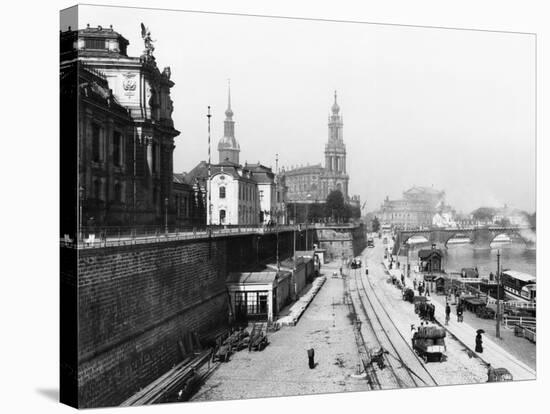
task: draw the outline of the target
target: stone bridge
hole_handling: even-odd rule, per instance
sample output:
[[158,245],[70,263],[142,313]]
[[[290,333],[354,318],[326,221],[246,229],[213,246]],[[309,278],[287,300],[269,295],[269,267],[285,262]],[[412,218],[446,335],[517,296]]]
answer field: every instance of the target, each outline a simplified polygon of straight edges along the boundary
[[499,235],[507,235],[513,241],[518,241],[523,243],[527,246],[534,246],[534,236],[535,228],[528,226],[490,226],[486,227],[477,227],[453,229],[442,229],[436,228],[412,230],[397,230],[394,247],[394,255],[398,249],[412,237],[417,236],[422,236],[426,238],[428,242],[446,246],[448,241],[454,238],[459,237],[468,238],[473,245],[477,248],[489,248],[492,241]]

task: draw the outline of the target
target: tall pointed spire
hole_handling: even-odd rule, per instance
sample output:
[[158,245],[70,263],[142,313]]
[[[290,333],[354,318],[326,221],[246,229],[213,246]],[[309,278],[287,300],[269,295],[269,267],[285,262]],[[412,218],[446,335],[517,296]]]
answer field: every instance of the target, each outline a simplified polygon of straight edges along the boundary
[[334,115],[337,115],[340,109],[340,108],[337,102],[337,92],[335,89],[334,94],[334,103],[332,107],[332,111]]
[[228,104],[227,108],[225,112],[227,118],[232,118],[233,114],[233,112],[231,108],[231,92],[230,79],[228,79]]
[[231,107],[231,98],[230,79],[228,79],[228,101],[227,108],[225,112],[226,118],[224,122],[224,135],[218,144],[219,162],[221,163],[229,161],[239,165],[239,157],[240,147],[235,137],[233,116],[234,114]]

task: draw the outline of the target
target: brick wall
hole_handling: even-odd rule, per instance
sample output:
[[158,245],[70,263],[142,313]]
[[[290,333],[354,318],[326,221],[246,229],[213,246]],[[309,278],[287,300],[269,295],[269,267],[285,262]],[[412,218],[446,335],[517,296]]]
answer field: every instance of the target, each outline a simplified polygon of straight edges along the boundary
[[327,250],[327,257],[324,259],[330,261],[340,259],[343,255],[346,257],[355,256],[359,255],[366,246],[365,230],[363,225],[353,227],[335,227],[317,228],[316,235],[320,248]]
[[[78,251],[78,362],[79,406],[86,407],[117,405],[168,370],[182,358],[177,343],[186,331],[195,331],[205,340],[227,324],[227,298],[225,280],[228,272],[242,270],[274,257],[277,244],[276,234],[258,236],[249,235],[222,239],[166,242],[139,245],[83,250]],[[293,232],[279,234],[279,250],[281,258],[290,255],[293,247]]]

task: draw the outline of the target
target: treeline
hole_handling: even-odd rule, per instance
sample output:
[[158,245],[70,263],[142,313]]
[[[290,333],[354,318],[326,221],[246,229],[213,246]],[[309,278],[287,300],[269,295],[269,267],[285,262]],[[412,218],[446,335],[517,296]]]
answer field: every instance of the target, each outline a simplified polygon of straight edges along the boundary
[[324,203],[287,203],[287,212],[289,220],[296,222],[305,222],[306,220],[310,222],[325,222],[346,223],[353,219],[359,219],[361,215],[360,207],[351,205],[345,202],[343,195],[340,191],[334,189],[328,196]]

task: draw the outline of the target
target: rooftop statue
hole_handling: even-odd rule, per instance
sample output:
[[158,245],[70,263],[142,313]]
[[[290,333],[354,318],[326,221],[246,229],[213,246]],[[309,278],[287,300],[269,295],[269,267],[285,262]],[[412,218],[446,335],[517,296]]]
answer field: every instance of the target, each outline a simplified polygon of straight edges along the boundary
[[144,41],[145,49],[144,54],[150,57],[154,56],[152,54],[154,50],[155,49],[153,44],[154,40],[151,37],[151,33],[149,29],[145,27],[145,26],[142,22],[141,25],[141,35]]

